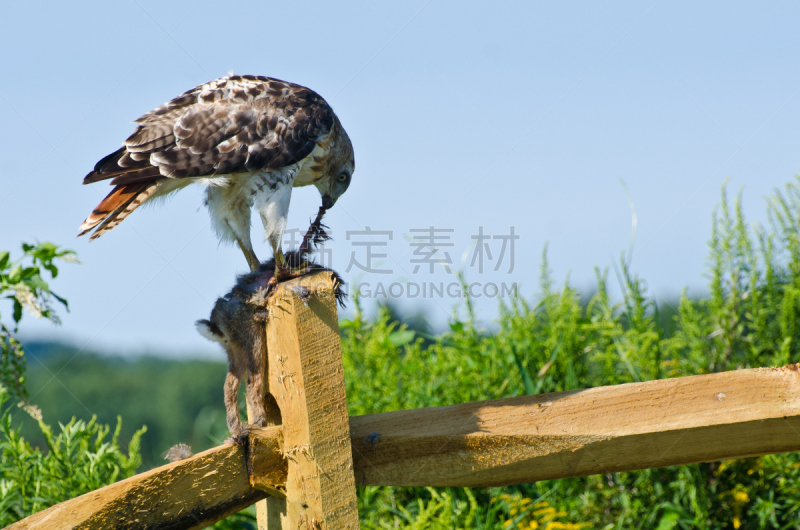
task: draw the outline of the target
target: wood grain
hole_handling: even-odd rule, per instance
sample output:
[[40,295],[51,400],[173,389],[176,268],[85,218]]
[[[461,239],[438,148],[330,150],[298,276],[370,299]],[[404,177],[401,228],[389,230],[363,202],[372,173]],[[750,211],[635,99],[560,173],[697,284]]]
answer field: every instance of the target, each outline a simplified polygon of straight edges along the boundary
[[[54,530],[73,528],[99,529],[103,528],[130,529],[160,528],[167,529],[186,529],[203,528],[254,503],[268,494],[264,491],[252,488],[249,483],[244,449],[240,446],[220,446],[180,461],[166,465],[85,494],[39,512],[8,527],[15,530],[32,528]],[[277,438],[280,428],[261,432],[264,437]],[[272,462],[263,461],[263,465],[279,467],[283,460],[279,457]]]
[[707,461],[800,450],[800,377],[797,364],[781,368],[753,369],[572,391],[370,415],[350,418],[357,485],[427,486],[494,486]]
[[[283,528],[300,529],[351,529],[359,526],[346,398],[335,296],[330,273],[324,272],[280,284],[269,303],[269,318],[267,322],[267,335],[269,390],[280,408],[283,430],[283,451],[289,463],[286,487],[286,517],[283,521]],[[258,488],[262,482],[260,475],[254,471],[251,483]],[[273,483],[266,482],[267,487],[274,487]]]

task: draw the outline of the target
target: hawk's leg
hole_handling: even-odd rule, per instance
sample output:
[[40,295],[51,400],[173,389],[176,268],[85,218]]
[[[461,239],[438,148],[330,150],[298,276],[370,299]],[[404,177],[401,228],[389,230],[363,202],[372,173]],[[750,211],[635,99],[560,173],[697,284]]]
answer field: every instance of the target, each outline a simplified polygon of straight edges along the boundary
[[253,250],[250,238],[250,225],[252,200],[245,186],[231,184],[226,186],[212,184],[207,187],[205,203],[209,210],[213,228],[222,241],[236,241],[249,265],[251,272],[257,271],[259,267],[259,262]]
[[281,248],[281,244],[286,225],[292,189],[292,185],[296,167],[261,174],[257,180],[262,184],[255,193],[255,205],[261,216],[265,231],[265,238],[272,246],[274,258],[274,273],[269,283],[271,290],[277,283],[297,276],[291,269]]
[[321,222],[326,210],[324,207],[320,207],[317,216],[312,222],[303,238],[302,243],[293,257],[297,263],[289,264],[279,244],[274,248],[275,264],[275,268],[273,276],[269,281],[272,288],[279,282],[305,275],[309,270],[309,263],[307,259],[308,254],[313,251],[315,247],[329,238],[328,234],[325,231],[325,227]]
[[257,257],[252,249],[245,246],[241,240],[237,236],[236,240],[246,259],[250,268],[251,272],[255,272],[259,270],[260,263]]

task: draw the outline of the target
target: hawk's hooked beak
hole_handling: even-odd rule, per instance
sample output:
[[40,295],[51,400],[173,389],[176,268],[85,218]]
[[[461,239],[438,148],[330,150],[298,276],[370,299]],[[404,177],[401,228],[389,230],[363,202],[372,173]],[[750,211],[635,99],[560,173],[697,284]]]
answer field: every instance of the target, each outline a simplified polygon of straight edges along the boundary
[[322,197],[322,205],[326,210],[332,208],[336,201],[332,197],[333,187],[334,183],[334,179],[332,179],[329,188],[328,193]]

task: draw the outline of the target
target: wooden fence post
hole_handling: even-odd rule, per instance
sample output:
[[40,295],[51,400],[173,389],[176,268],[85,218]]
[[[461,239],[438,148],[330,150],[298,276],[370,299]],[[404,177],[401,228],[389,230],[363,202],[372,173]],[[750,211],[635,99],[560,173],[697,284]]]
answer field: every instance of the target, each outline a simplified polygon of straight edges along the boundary
[[[330,273],[322,272],[280,284],[269,303],[269,318],[266,326],[269,392],[280,411],[283,428],[283,450],[288,462],[288,474],[285,500],[272,497],[262,502],[259,511],[259,528],[327,530],[358,528],[358,514],[344,379],[334,287]],[[255,469],[250,482],[259,488],[261,479]],[[265,481],[266,488],[274,488],[273,484]]]

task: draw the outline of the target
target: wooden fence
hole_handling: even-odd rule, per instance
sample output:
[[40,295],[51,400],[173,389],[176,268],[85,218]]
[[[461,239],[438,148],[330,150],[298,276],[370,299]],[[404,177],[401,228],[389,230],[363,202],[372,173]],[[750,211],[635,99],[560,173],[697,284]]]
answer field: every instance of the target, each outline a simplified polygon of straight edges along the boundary
[[[800,375],[798,365],[767,369],[753,369],[572,391],[351,417],[347,413],[336,306],[329,275],[324,273],[283,284],[271,300],[267,328],[269,394],[264,397],[273,426],[253,431],[244,446],[221,446],[138,475],[43,510],[9,527],[16,528],[202,528],[256,502],[260,530],[359,528],[355,485],[416,486],[496,486],[800,450]],[[303,302],[294,293],[295,284],[302,284],[312,291],[311,301]]]

